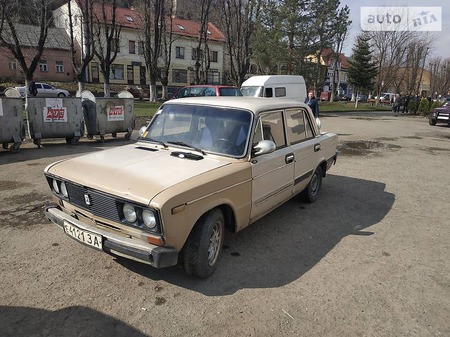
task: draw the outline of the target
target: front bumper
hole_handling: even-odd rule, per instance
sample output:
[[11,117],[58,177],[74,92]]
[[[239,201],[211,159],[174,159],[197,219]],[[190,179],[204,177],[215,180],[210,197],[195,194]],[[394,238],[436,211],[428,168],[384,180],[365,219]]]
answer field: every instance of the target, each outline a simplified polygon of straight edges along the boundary
[[120,256],[148,264],[156,268],[162,268],[176,265],[178,261],[178,252],[173,248],[167,247],[163,247],[152,245],[143,241],[127,237],[88,225],[62,211],[58,205],[50,205],[45,208],[45,215],[47,219],[63,228],[65,220],[79,228],[102,236],[102,243],[103,251],[109,254]]

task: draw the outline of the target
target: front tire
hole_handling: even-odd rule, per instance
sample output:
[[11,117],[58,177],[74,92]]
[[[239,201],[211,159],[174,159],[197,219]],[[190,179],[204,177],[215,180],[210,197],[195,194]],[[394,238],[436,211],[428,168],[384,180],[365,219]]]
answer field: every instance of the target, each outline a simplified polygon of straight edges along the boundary
[[220,209],[213,209],[201,217],[194,227],[184,247],[184,267],[186,272],[191,276],[203,279],[207,278],[212,275],[216,268],[224,241],[224,215]]
[[429,125],[433,125],[432,126],[436,125],[437,121],[431,118],[429,118]]
[[309,183],[306,188],[302,191],[302,195],[301,195],[303,200],[309,203],[311,203],[315,202],[318,198],[320,193],[322,182],[323,172],[322,174],[322,169],[319,165],[313,174],[313,175]]

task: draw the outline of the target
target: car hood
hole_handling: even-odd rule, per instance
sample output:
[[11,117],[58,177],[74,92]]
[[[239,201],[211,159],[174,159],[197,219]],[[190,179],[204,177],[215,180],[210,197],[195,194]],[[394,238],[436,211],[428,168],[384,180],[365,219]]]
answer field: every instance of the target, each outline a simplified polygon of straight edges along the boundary
[[[200,156],[198,152],[177,148],[162,149],[160,146],[138,143],[122,146],[117,148],[101,151],[55,163],[46,168],[46,172],[70,181],[111,194],[145,204],[161,192],[181,182],[209,171],[214,170],[231,163],[231,158],[209,155]],[[176,153],[193,153],[196,158],[190,159],[181,157]]]

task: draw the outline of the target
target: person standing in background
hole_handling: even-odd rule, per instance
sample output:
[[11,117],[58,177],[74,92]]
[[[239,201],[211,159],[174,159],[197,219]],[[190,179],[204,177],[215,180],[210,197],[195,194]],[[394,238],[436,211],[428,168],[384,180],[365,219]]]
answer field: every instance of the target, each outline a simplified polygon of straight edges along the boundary
[[311,91],[308,93],[308,97],[305,99],[305,103],[309,106],[312,111],[315,118],[317,124],[320,130],[321,123],[319,117],[319,111],[318,102],[315,96],[313,91]]

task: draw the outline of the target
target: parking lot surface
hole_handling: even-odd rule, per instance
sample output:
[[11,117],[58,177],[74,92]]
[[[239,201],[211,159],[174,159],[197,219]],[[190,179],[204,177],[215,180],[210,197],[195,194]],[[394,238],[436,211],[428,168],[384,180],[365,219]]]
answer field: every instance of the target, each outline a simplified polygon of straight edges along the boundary
[[42,173],[45,166],[59,159],[127,144],[126,140],[107,138],[105,142],[83,139],[79,145],[67,145],[64,140],[42,141],[43,148],[39,149],[29,141],[22,145],[18,154],[0,151],[0,336],[336,336],[450,336],[450,236],[448,214],[450,175],[450,126],[429,126],[427,119],[405,115],[396,116],[386,113],[322,114],[322,131],[338,132],[340,156],[324,180],[321,198],[315,204],[306,204],[295,198],[240,233],[227,235],[223,254],[216,273],[205,281],[189,278],[180,267],[157,270],[141,263],[115,258],[75,242],[43,217],[43,208],[50,200],[50,191]]

